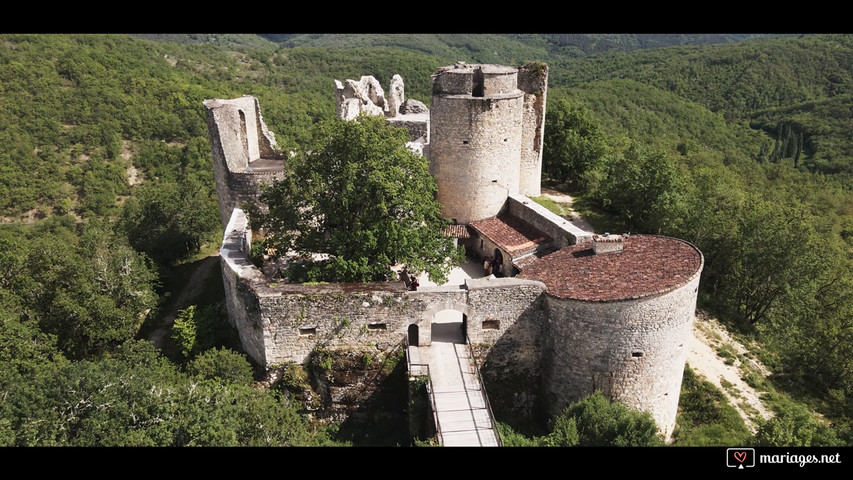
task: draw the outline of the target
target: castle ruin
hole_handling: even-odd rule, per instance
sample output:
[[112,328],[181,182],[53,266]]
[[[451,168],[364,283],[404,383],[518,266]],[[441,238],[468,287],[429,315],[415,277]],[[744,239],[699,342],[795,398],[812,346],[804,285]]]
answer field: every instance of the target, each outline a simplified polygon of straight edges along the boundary
[[432,323],[438,312],[451,309],[462,313],[468,341],[477,351],[492,405],[497,409],[525,413],[539,410],[554,415],[567,405],[600,389],[608,398],[651,413],[667,439],[674,429],[681,383],[704,256],[691,243],[654,235],[609,236],[588,233],[528,199],[540,194],[542,135],[546,100],[547,66],[514,67],[458,64],[442,68],[434,75],[429,113],[417,105],[407,111],[401,79],[392,81],[390,101],[372,76],[337,84],[338,113],[345,119],[364,112],[385,116],[390,123],[409,130],[411,140],[428,158],[445,214],[454,224],[448,231],[474,256],[500,258],[506,276],[466,280],[463,285],[424,287],[412,292],[401,282],[358,284],[302,285],[273,281],[248,260],[252,235],[239,203],[257,199],[260,186],[283,176],[283,163],[253,97],[205,101],[224,233],[220,256],[230,322],[238,329],[244,349],[256,362],[267,367],[284,362],[304,362],[315,347],[333,348],[399,344],[430,345]]

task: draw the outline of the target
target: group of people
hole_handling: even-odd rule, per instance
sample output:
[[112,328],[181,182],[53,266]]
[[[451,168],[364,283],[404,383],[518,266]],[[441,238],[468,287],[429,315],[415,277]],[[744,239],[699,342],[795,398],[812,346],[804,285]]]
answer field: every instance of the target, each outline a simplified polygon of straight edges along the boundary
[[483,268],[484,266],[484,275],[488,277],[488,276],[493,275],[496,277],[503,277],[503,265],[501,261],[493,256],[487,256],[484,261]]

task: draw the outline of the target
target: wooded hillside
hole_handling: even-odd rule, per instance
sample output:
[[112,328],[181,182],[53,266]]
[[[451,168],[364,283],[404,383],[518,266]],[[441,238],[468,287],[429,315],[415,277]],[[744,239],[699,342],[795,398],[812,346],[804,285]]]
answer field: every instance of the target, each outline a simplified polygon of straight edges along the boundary
[[[548,119],[562,127],[546,132],[547,175],[562,182],[608,231],[673,235],[695,243],[706,256],[699,302],[745,336],[768,346],[767,359],[779,388],[803,398],[833,422],[833,444],[853,444],[853,257],[853,35],[755,36],[534,35],[169,35],[138,37],[123,35],[4,35],[0,35],[0,217],[0,234],[0,445],[130,444],[313,444],[276,393],[251,390],[246,379],[222,380],[221,368],[249,369],[239,354],[206,352],[218,358],[194,365],[192,359],[166,359],[134,340],[141,324],[165,302],[157,289],[176,266],[221,238],[203,100],[254,94],[281,148],[297,152],[311,144],[317,123],[334,118],[334,81],[373,75],[385,86],[395,73],[404,77],[407,96],[429,103],[431,74],[440,66],[458,61],[515,64],[540,60],[550,64]],[[196,375],[214,395],[244,399],[261,409],[271,402],[282,407],[269,412],[289,428],[270,440],[217,409],[182,391]],[[221,431],[189,432],[182,416],[205,413],[221,419]],[[137,415],[140,408],[172,420],[158,425]],[[121,406],[115,416],[93,408],[97,400]],[[129,386],[123,394],[107,388],[116,377]],[[155,399],[148,384],[174,393]],[[128,412],[134,413],[134,423],[115,423]]]

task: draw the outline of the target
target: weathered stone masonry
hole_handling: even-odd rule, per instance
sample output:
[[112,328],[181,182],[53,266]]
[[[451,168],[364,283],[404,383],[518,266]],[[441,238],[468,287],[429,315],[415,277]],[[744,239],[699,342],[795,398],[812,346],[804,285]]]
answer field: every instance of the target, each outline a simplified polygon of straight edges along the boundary
[[[612,399],[650,412],[667,437],[673,430],[703,259],[700,251],[684,241],[657,236],[595,237],[530,201],[525,195],[538,195],[547,68],[517,69],[493,65],[475,66],[460,64],[442,69],[434,77],[432,107],[427,120],[403,116],[403,124],[416,123],[412,136],[422,138],[447,216],[464,225],[501,214],[523,220],[552,241],[556,252],[526,261],[521,277],[467,280],[464,285],[406,290],[402,283],[311,285],[277,284],[248,261],[251,236],[240,202],[257,200],[260,186],[282,176],[282,161],[253,97],[205,101],[224,236],[220,256],[230,322],[238,329],[243,347],[256,362],[267,367],[284,362],[305,362],[314,348],[336,349],[397,344],[416,332],[418,345],[429,345],[434,314],[451,308],[464,314],[468,339],[477,353],[492,405],[504,411],[529,413],[540,407],[552,414],[599,389]],[[471,240],[491,252],[498,246],[483,238]]]
[[246,258],[250,247],[245,213],[235,208],[221,250],[221,261],[230,321],[237,327],[243,346],[254,359],[265,366],[288,362],[304,362],[315,347],[337,348],[362,347],[369,342],[376,344],[397,344],[407,336],[409,325],[418,325],[420,345],[430,345],[431,323],[436,312],[448,309],[454,309],[467,314],[467,333],[473,343],[494,343],[517,322],[542,313],[529,309],[545,289],[544,283],[533,280],[513,279],[469,280],[466,286],[440,287],[408,292],[400,283],[305,285],[278,284],[269,279]]

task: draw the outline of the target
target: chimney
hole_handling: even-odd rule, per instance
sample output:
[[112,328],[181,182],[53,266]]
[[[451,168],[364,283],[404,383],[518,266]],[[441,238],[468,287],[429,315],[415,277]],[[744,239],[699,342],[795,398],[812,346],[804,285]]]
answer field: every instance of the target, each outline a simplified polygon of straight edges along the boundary
[[602,235],[593,235],[593,250],[596,255],[601,254],[622,252],[624,248],[624,242],[627,238],[627,235],[612,235],[607,232]]

